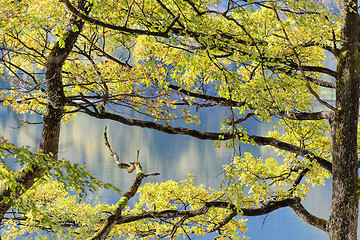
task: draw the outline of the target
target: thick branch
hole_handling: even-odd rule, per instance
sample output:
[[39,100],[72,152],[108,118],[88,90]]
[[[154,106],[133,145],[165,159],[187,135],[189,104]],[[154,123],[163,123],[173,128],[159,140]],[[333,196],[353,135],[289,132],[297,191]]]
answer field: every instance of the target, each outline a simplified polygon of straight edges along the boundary
[[[310,82],[314,83],[319,86],[327,88],[335,89],[336,87],[336,83],[334,82],[330,82],[319,79],[314,78],[312,77],[306,76],[307,80]],[[285,70],[281,67],[273,66],[266,66],[267,68],[275,73],[278,72],[285,73],[290,76],[292,76],[294,73],[290,71]]]
[[317,162],[324,168],[331,173],[332,173],[332,163],[322,158],[317,156],[309,150],[298,146],[283,142],[274,138],[268,137],[264,137],[252,135],[249,135],[249,138],[259,145],[261,145],[265,146],[265,145],[274,147],[283,150],[298,154],[299,155],[303,157],[305,157],[311,160],[315,160]]
[[320,218],[317,217],[308,212],[300,202],[301,201],[299,201],[290,206],[301,219],[307,223],[320,229],[326,232],[328,232],[328,228],[327,227],[328,221],[324,219]]
[[208,140],[221,140],[221,141],[239,138],[244,139],[248,139],[248,143],[253,142],[259,145],[264,146],[271,146],[283,150],[298,154],[298,155],[317,161],[320,165],[331,173],[332,171],[332,163],[322,158],[317,156],[309,150],[304,148],[281,141],[274,138],[269,137],[265,137],[253,135],[246,135],[242,133],[224,132],[205,132],[187,128],[181,127],[174,127],[163,125],[153,122],[126,118],[122,116],[108,112],[103,111],[102,113],[90,111],[90,110],[86,108],[81,108],[83,112],[91,116],[101,119],[107,119],[116,121],[131,126],[138,126],[144,128],[148,128],[153,129],[170,134],[179,134],[188,135],[199,139]]
[[[61,40],[65,45],[61,47],[58,41],[53,48],[47,60],[45,73],[47,88],[47,97],[48,101],[47,105],[47,109],[43,119],[43,130],[40,144],[40,148],[44,153],[48,154],[52,153],[55,160],[57,156],[60,132],[60,123],[64,112],[65,98],[62,82],[62,67],[73,47],[83,27],[84,22],[73,17],[72,18],[69,25],[70,27],[64,34]],[[36,179],[40,178],[43,174],[44,171],[48,171],[49,169],[32,164],[31,163],[15,174],[15,181],[24,188],[19,187],[15,192],[5,183],[0,190],[0,222],[6,213],[12,205],[14,200],[22,194],[28,189],[32,187]],[[87,12],[91,10],[85,7],[86,0],[79,1],[79,7]],[[6,198],[12,199],[6,203],[2,200]],[[74,25],[79,29],[76,31],[72,30]]]
[[263,205],[259,207],[246,208],[242,208],[241,210],[244,216],[257,216],[267,214],[280,208],[286,207],[296,203],[298,200],[299,202],[298,198],[294,197],[295,198],[288,198],[278,201],[270,201]]
[[310,113],[306,112],[295,112],[281,111],[279,112],[275,112],[272,114],[278,115],[285,118],[292,120],[317,120],[330,119],[333,114],[333,112],[329,111],[311,112]]
[[96,19],[90,17],[84,14],[83,14],[74,7],[69,1],[70,0],[62,0],[62,2],[67,6],[68,10],[81,19],[87,22],[106,28],[128,33],[152,36],[165,37],[169,37],[168,31],[163,32],[159,31],[154,31],[156,32],[146,30],[138,29],[133,29],[126,27],[111,24],[100,21]]
[[[335,78],[339,77],[338,76],[337,72],[328,68],[320,66],[308,66],[306,65],[301,68],[306,72],[316,72],[326,74]],[[260,59],[264,62],[272,63],[271,62],[279,63],[287,65],[293,69],[296,70],[298,70],[298,66],[297,62],[293,62],[292,60],[285,60],[281,58],[273,58],[263,57]],[[270,66],[267,68],[272,69],[279,69],[276,67]]]
[[336,83],[334,82],[330,82],[319,79],[314,78],[310,77],[306,76],[308,77],[306,77],[308,81],[314,83],[319,86],[327,88],[335,89],[336,87]]
[[[270,201],[259,207],[243,208],[238,209],[235,205],[227,202],[218,202],[220,201],[206,202],[201,208],[194,210],[174,210],[152,211],[148,211],[140,214],[134,215],[130,215],[120,216],[118,220],[117,219],[117,224],[121,224],[133,222],[138,221],[144,219],[150,219],[152,218],[164,220],[165,219],[170,219],[186,217],[188,219],[197,216],[207,214],[210,208],[214,207],[219,208],[228,209],[232,212],[220,222],[216,223],[210,231],[215,231],[220,230],[222,226],[224,226],[233,218],[238,215],[247,216],[258,216],[267,214],[281,208],[288,207],[295,209],[297,209],[293,211],[299,212],[304,210],[299,209],[301,208],[300,199],[296,197],[291,198],[287,198],[279,201]],[[311,224],[321,229],[322,229],[323,225]],[[312,215],[314,219],[319,219]],[[326,224],[326,220],[321,220],[325,221]]]

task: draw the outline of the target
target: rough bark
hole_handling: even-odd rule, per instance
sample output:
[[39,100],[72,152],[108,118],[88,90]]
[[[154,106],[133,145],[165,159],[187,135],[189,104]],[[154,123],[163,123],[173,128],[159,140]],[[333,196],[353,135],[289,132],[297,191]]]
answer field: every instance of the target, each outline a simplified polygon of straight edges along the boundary
[[342,44],[337,55],[337,67],[338,77],[336,83],[336,107],[338,110],[335,115],[335,119],[331,120],[332,130],[333,152],[333,159],[332,174],[333,178],[332,187],[332,196],[331,211],[328,226],[330,240],[343,240],[341,239],[353,240],[357,239],[358,209],[359,205],[358,192],[359,187],[358,168],[357,141],[357,129],[359,109],[359,93],[358,38],[359,30],[358,32],[359,17],[357,13],[357,1],[337,1],[341,13],[344,20],[342,27],[341,36]]
[[[353,240],[357,239],[357,233],[359,198],[359,181],[358,170],[359,164],[357,150],[357,129],[359,113],[359,61],[358,57],[359,35],[359,19],[357,1],[351,0],[336,0],[344,22],[341,28],[341,43],[338,50],[335,45],[333,51],[337,59],[337,67],[336,71],[316,66],[304,66],[290,62],[285,63],[294,69],[302,67],[306,71],[325,73],[336,78],[336,84],[328,83],[314,80],[318,85],[336,88],[336,105],[332,112],[326,111],[315,113],[300,113],[288,115],[285,111],[274,113],[293,120],[324,119],[330,119],[333,148],[333,163],[329,162],[316,156],[306,149],[282,142],[276,139],[251,135],[245,137],[259,145],[267,145],[295,153],[317,161],[323,167],[332,173],[333,181],[331,210],[329,221],[318,218],[308,213],[296,199],[291,199],[278,204],[270,203],[260,209],[243,210],[244,215],[261,215],[285,206],[289,206],[306,222],[328,232],[331,240],[340,239],[346,239]],[[65,47],[63,48],[56,44],[48,59],[46,71],[48,102],[47,111],[44,116],[44,125],[40,148],[46,153],[53,153],[53,158],[57,157],[60,129],[60,121],[64,111],[65,98],[62,88],[61,69],[80,32],[69,30],[64,35]],[[229,133],[202,132],[190,129],[165,126],[151,122],[125,118],[121,116],[105,112],[93,112],[85,108],[79,108],[93,117],[111,119],[128,125],[151,128],[171,134],[185,134],[201,139],[225,140],[245,136]],[[165,31],[157,31],[151,32],[141,29],[135,29],[107,24],[95,19],[88,17],[72,6],[68,0],[63,0],[69,10],[84,20],[97,25],[123,32],[156,36],[169,37],[169,29],[176,33],[183,29],[173,28],[173,24],[179,19],[173,15],[174,19]],[[106,221],[103,227],[93,239],[104,239],[115,224],[127,219],[120,214],[122,208],[126,205],[128,199],[132,197],[140,184],[141,180],[133,184],[136,188],[129,190],[119,202],[114,212]],[[28,189],[33,185],[35,178],[39,177],[45,169],[38,166],[30,166],[20,171],[17,175],[17,181]],[[223,106],[241,106],[245,104],[214,97],[207,97],[206,100],[214,101]],[[153,217],[155,215],[179,216],[180,212],[176,211],[168,211],[166,212],[153,212],[149,215],[134,216],[133,221],[139,218]],[[201,98],[206,98],[203,94],[192,93],[175,86],[170,88],[184,94]],[[5,185],[0,191],[0,202],[6,197],[12,196],[12,192]],[[0,204],[0,218],[4,216],[7,210],[11,207],[12,201]],[[71,24],[78,24],[78,30],[82,28],[83,22],[74,17]],[[23,192],[19,190],[14,194],[18,196]],[[193,36],[197,36],[197,33],[186,32]],[[180,214],[195,214],[184,211]],[[199,214],[204,213],[204,209],[200,209]],[[229,218],[235,217],[233,213]],[[262,60],[271,62],[270,59]],[[226,38],[226,34],[220,36]],[[276,60],[281,62],[281,58]],[[85,1],[79,0],[80,3]]]
[[[85,23],[73,16],[70,21],[68,30],[66,30],[61,40],[65,43],[62,47],[58,41],[54,46],[50,53],[46,64],[46,68],[45,72],[47,100],[48,100],[46,111],[43,117],[43,128],[40,146],[41,151],[47,154],[52,154],[53,158],[57,159],[60,133],[60,127],[61,119],[64,113],[65,99],[62,82],[62,67],[65,61],[72,49]],[[6,183],[0,190],[0,221],[3,219],[5,214],[9,210],[16,198],[17,198],[27,190],[32,187],[36,179],[42,176],[44,172],[48,170],[48,168],[32,164],[29,164],[16,173],[16,182],[21,186],[15,192],[9,188]],[[79,0],[79,8],[86,10],[86,0]],[[78,30],[76,31],[72,30],[75,25],[77,26]],[[11,200],[7,202],[3,201],[3,199],[10,198]]]
[[328,232],[328,221],[326,220],[315,216],[306,210],[304,206],[302,205],[300,201],[297,201],[297,202],[290,206],[299,217],[305,222],[322,230],[326,232]]

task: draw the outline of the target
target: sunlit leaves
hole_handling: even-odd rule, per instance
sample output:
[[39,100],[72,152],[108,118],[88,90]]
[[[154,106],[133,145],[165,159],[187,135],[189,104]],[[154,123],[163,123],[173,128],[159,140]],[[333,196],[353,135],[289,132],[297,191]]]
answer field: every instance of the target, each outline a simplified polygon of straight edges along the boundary
[[[101,219],[105,217],[107,211],[111,211],[111,206],[102,203],[97,199],[92,199],[93,203],[85,202],[79,202],[78,196],[69,194],[69,188],[66,184],[47,179],[43,183],[31,189],[21,197],[20,201],[23,205],[20,212],[16,213],[19,217],[9,218],[5,223],[8,228],[4,237],[9,237],[13,238],[27,234],[35,233],[39,236],[44,231],[48,232],[47,235],[54,239],[58,237],[62,239],[83,239],[89,237],[93,234]],[[20,231],[16,228],[19,224],[23,225]]]
[[[82,239],[93,234],[97,230],[108,213],[112,211],[114,207],[103,203],[96,199],[91,203],[78,201],[78,197],[69,193],[69,187],[63,183],[47,179],[40,184],[28,191],[20,200],[23,206],[17,216],[6,221],[7,230],[4,237],[13,237],[22,236],[27,233],[41,234],[43,230],[50,232],[46,233],[53,238],[60,235],[62,239]],[[191,210],[196,210],[202,208],[206,202],[225,200],[222,192],[203,186],[194,185],[194,177],[187,180],[178,182],[169,181],[158,184],[147,183],[139,189],[139,199],[134,207],[127,207],[122,214],[125,218],[149,211]],[[153,218],[134,221],[116,226],[109,236],[117,239],[123,237],[142,239],[150,239],[156,236],[169,236],[174,226],[182,217],[165,220]],[[227,209],[217,208],[210,208],[208,212],[186,219],[172,237],[176,239],[184,237],[188,234],[197,235],[204,235],[214,227],[216,223],[222,220],[231,212]],[[243,234],[247,229],[245,225],[246,220],[239,218],[234,218],[226,225],[221,228],[221,233],[217,238],[222,239],[247,239]],[[22,224],[21,232],[17,230],[18,224]]]
[[[181,100],[167,89],[169,83],[175,82],[183,88],[195,92],[205,93],[238,101],[246,101],[246,108],[257,109],[253,111],[263,120],[269,120],[269,111],[288,110],[308,111],[313,97],[305,86],[306,81],[295,70],[290,73],[291,63],[295,62],[292,46],[299,54],[302,64],[320,66],[324,58],[322,45],[331,45],[331,39],[338,28],[338,18],[328,17],[329,13],[325,7],[309,2],[270,4],[266,7],[244,3],[246,7],[239,6],[231,9],[224,14],[220,11],[206,12],[207,7],[215,2],[194,1],[192,5],[185,1],[163,1],[162,5],[156,1],[91,1],[92,5],[90,16],[104,22],[133,29],[145,29],[156,32],[164,32],[178,14],[180,16],[173,26],[177,33],[170,33],[168,38],[135,35],[102,28],[91,24],[86,24],[76,46],[63,67],[65,92],[68,98],[75,102],[71,104],[89,104],[98,109],[110,107],[117,110],[124,107],[152,117],[156,121],[162,121],[167,125],[181,114],[173,110],[181,104],[198,106],[198,99],[187,99]],[[25,78],[29,78],[25,71],[33,75],[42,71],[51,45],[66,28],[67,21],[62,20],[67,10],[60,3],[54,4],[50,1],[40,1],[25,10],[29,3],[23,1],[21,4],[3,3],[6,13],[12,21],[28,21],[27,25],[17,32],[18,23],[10,25],[5,41],[11,51],[3,57],[19,68],[8,66],[14,70],[3,74],[16,82],[19,70]],[[35,112],[44,112],[45,95],[35,93],[34,89],[26,95],[17,89],[17,97],[9,92],[3,104],[12,104],[21,114],[31,108]],[[186,123],[199,122],[195,116],[182,115]],[[29,79],[29,88],[35,85],[43,86],[41,79]],[[293,46],[285,41],[284,30],[286,31]],[[37,100],[29,106],[27,102],[35,96]],[[42,14],[32,14],[35,9],[41,9]],[[310,77],[318,78],[319,74],[308,73]],[[281,22],[276,18],[276,11],[281,15]],[[16,8],[19,15],[11,14]],[[242,115],[244,108],[237,112]],[[27,100],[22,103],[19,98]]]
[[226,177],[228,182],[230,183],[224,182],[223,188],[227,193],[227,197],[233,200],[237,206],[241,206],[248,207],[272,200],[280,200],[285,197],[287,197],[287,191],[284,187],[292,182],[296,176],[290,169],[290,165],[284,164],[278,165],[277,161],[271,158],[264,160],[260,158],[256,159],[249,153],[245,153],[244,158],[236,158],[232,164],[233,165],[224,166],[227,172]]
[[[324,121],[299,121],[295,122],[291,121],[283,120],[278,123],[284,128],[287,133],[281,136],[277,130],[268,133],[268,137],[269,136],[275,137],[284,141],[298,145],[310,150],[320,156],[331,161],[331,155],[332,153],[330,136],[328,134],[330,130],[327,128],[329,128]],[[293,154],[275,149],[278,154],[284,158],[284,162],[286,162],[293,165],[295,163],[299,164],[303,167],[308,167],[312,170],[306,175],[306,182],[315,185],[322,185],[325,183],[325,179],[330,177],[330,173],[322,168],[315,162],[311,161],[307,159],[300,160],[296,158]]]
[[[123,116],[154,121],[168,127],[176,120],[182,119],[184,123],[202,124],[196,112],[203,107],[221,106],[228,109],[229,114],[219,126],[240,136],[250,131],[243,122],[250,116],[261,121],[273,121],[277,115],[281,117],[275,129],[268,136],[306,149],[327,160],[331,159],[331,143],[327,133],[329,129],[323,121],[299,121],[282,118],[286,115],[312,111],[315,105],[314,94],[310,89],[319,94],[317,85],[309,82],[300,72],[300,67],[311,67],[316,70],[306,70],[306,78],[319,79],[323,70],[324,52],[339,44],[339,18],[328,9],[316,1],[277,1],[258,3],[254,1],[237,1],[226,10],[214,8],[219,1],[145,0],[89,1],[92,5],[89,17],[121,27],[126,30],[117,31],[86,23],[73,49],[62,67],[65,111],[64,122],[68,121],[73,113],[81,111],[96,115],[107,111]],[[146,184],[140,191],[140,198],[134,209],[128,209],[126,214],[139,213],[146,210],[197,209],[205,202],[220,199],[234,203],[239,207],[249,207],[273,200],[279,200],[289,196],[305,197],[310,185],[321,185],[329,174],[314,161],[282,150],[276,150],[280,159],[266,158],[257,158],[247,153],[240,157],[234,157],[232,165],[226,166],[226,178],[220,192],[200,186],[194,186],[192,179],[179,183],[172,181],[159,184]],[[50,51],[57,40],[60,47],[66,47],[61,35],[69,28],[68,23],[71,16],[61,1],[15,1],[5,0],[0,3],[0,34],[3,38],[1,45],[1,75],[3,83],[0,97],[3,105],[10,105],[19,113],[43,113],[48,100],[44,90],[49,79],[44,79],[44,68]],[[33,153],[30,148],[14,146],[3,140],[1,144],[1,182],[14,192],[23,188],[15,183],[16,173],[6,164],[11,160],[29,168],[40,166],[47,169],[54,168],[48,175],[55,178],[58,182],[45,182],[43,195],[50,193],[58,196],[69,209],[79,215],[70,205],[75,205],[77,198],[64,192],[57,192],[54,188],[67,186],[81,197],[89,190],[94,192],[97,186],[112,187],[95,179],[83,166],[63,160],[57,161],[41,153]],[[140,237],[141,229],[162,237],[169,233],[178,219],[165,222],[157,219],[118,226],[113,236]],[[50,213],[42,212],[46,204],[36,192],[29,192],[37,205],[28,216],[36,222],[43,222],[35,213],[46,219],[44,227],[50,227],[62,232],[58,225],[69,220],[70,210],[47,208]],[[206,214],[184,221],[182,230],[177,231],[177,236],[187,232],[202,235],[230,211],[226,209],[212,209]],[[222,229],[226,236],[237,237],[236,231],[245,232],[243,220],[234,219]],[[239,142],[250,142],[248,136],[225,143],[229,147],[236,147]],[[94,223],[79,219],[80,228],[90,225],[94,228]],[[76,205],[90,212],[94,209],[85,205]],[[300,175],[305,180],[300,183],[294,183]],[[56,205],[61,204],[54,199],[48,200]],[[135,35],[140,29],[142,35]]]
[[[206,188],[202,185],[198,186],[194,185],[194,177],[187,180],[178,182],[170,180],[159,184],[148,183],[139,189],[139,200],[136,204],[134,209],[127,208],[124,214],[140,213],[144,211],[181,210],[195,210],[203,207],[205,202],[220,201],[224,198],[222,193],[211,188]],[[127,236],[137,238],[150,233],[149,238],[156,236],[167,236],[171,231],[173,227],[180,219],[165,221],[157,220],[143,220],[135,223],[122,225],[116,227],[116,233],[120,236]],[[215,223],[226,217],[230,210],[225,209],[211,208],[208,213],[187,219],[183,222],[183,226],[179,228],[174,237],[180,237],[190,233],[198,235],[204,235],[213,228]],[[241,239],[244,237],[238,231],[243,234],[246,230],[245,221],[241,219],[232,219],[222,230],[222,235],[218,236],[223,238],[230,237],[233,239]]]
[[[81,199],[88,194],[86,193],[96,191],[99,187],[104,188],[112,188],[120,193],[119,189],[110,184],[101,182],[91,175],[91,173],[87,170],[85,166],[75,163],[71,163],[65,159],[60,161],[54,159],[50,156],[42,153],[34,153],[30,147],[18,147],[13,144],[9,143],[4,139],[1,139],[0,146],[1,171],[0,182],[4,185],[6,181],[6,187],[15,192],[22,189],[24,187],[16,181],[16,177],[22,173],[16,172],[9,167],[8,164],[18,163],[19,165],[24,167],[22,171],[28,171],[35,167],[47,169],[52,169],[52,171],[46,173],[46,176],[56,179],[60,183],[64,184],[69,188],[77,192]],[[36,179],[41,183],[43,179]]]

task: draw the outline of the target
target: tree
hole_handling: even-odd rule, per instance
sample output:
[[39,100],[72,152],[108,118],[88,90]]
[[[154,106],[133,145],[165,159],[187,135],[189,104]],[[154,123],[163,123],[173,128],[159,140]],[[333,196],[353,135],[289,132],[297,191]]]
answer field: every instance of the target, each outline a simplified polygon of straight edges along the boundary
[[[2,74],[9,83],[4,85],[0,96],[4,105],[11,104],[16,111],[40,113],[44,116],[44,127],[40,149],[56,158],[61,118],[66,122],[72,115],[80,112],[96,118],[108,119],[129,125],[150,128],[171,134],[185,134],[197,138],[224,142],[236,152],[232,165],[227,168],[221,196],[209,194],[203,200],[205,210],[194,203],[200,212],[214,208],[224,208],[228,215],[212,224],[211,230],[223,230],[230,226],[237,226],[235,216],[262,215],[283,207],[290,207],[306,222],[328,233],[330,239],[357,239],[359,181],[358,172],[358,116],[359,106],[358,59],[359,31],[357,27],[359,19],[357,0],[337,0],[335,10],[317,1],[194,1],[190,0],[174,1],[73,1],[65,0],[61,2],[43,1],[34,2],[5,0],[1,4],[1,28]],[[305,197],[310,184],[321,185],[327,176],[331,176],[333,189],[330,216],[328,220],[318,218],[310,213],[302,206],[301,201]],[[16,175],[15,181],[26,186],[20,191],[12,191],[5,182],[0,193],[2,218],[18,196],[33,186],[34,182],[51,168],[29,163],[30,169]],[[221,124],[223,132],[206,132],[176,124],[182,120],[190,124],[202,124],[195,112],[215,107],[229,108],[229,114]],[[236,149],[242,142],[272,147],[283,157],[281,162],[271,159],[256,159],[249,153],[242,154]],[[169,235],[174,236],[194,215],[170,208],[152,212],[148,209],[148,217],[163,219],[184,216],[172,226]],[[278,128],[264,136],[249,134],[243,123],[250,118],[271,122],[276,116]],[[320,97],[322,88],[334,89],[337,97],[334,106]],[[330,69],[322,64],[328,54],[336,59],[336,69]],[[120,210],[114,212],[106,221],[121,223]],[[321,110],[314,111],[315,104],[321,105]],[[132,118],[127,114],[129,110],[136,113]],[[70,18],[66,21],[62,20],[64,15]],[[137,164],[140,176],[144,175]],[[204,222],[201,226],[211,226]],[[164,216],[162,210],[169,214]]]

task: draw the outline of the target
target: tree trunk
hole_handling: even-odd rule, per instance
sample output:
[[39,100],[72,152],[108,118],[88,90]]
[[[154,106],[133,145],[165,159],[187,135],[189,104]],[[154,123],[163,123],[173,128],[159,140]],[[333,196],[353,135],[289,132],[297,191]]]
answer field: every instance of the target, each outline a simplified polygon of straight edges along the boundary
[[[328,226],[330,240],[357,240],[358,211],[359,203],[358,194],[359,185],[358,170],[357,137],[357,129],[359,113],[359,79],[358,46],[358,37],[359,17],[357,13],[357,6],[356,1],[349,1],[348,4],[339,5],[344,22],[342,28],[341,37],[342,44],[337,54],[337,70],[338,76],[336,82],[336,107],[338,110],[331,121],[333,148],[333,160],[332,175],[333,179],[332,186],[332,199],[330,216]],[[352,11],[351,4],[355,4]]]
[[[40,146],[40,150],[47,154],[51,153],[53,158],[57,160],[60,132],[60,126],[62,117],[64,113],[64,108],[66,99],[63,91],[62,74],[62,67],[73,48],[76,41],[77,40],[84,25],[83,21],[73,16],[70,21],[68,29],[64,33],[62,39],[55,44],[49,55],[46,65],[45,77],[46,81],[47,101],[47,107],[43,117],[43,128]],[[15,181],[25,187],[23,189],[19,188],[15,192],[9,188],[7,184],[4,184],[0,190],[0,224],[3,219],[5,214],[11,207],[15,199],[24,194],[24,189],[26,190],[32,187],[35,182],[35,179],[40,178],[45,172],[49,170],[48,167],[39,166],[37,165],[29,164],[16,173]],[[79,9],[84,10],[87,14],[90,10],[90,5],[86,5],[86,0],[79,0]],[[4,202],[4,198],[10,198],[11,200],[6,203]],[[60,41],[65,43],[62,47],[59,43]],[[73,28],[76,24],[77,28]]]

